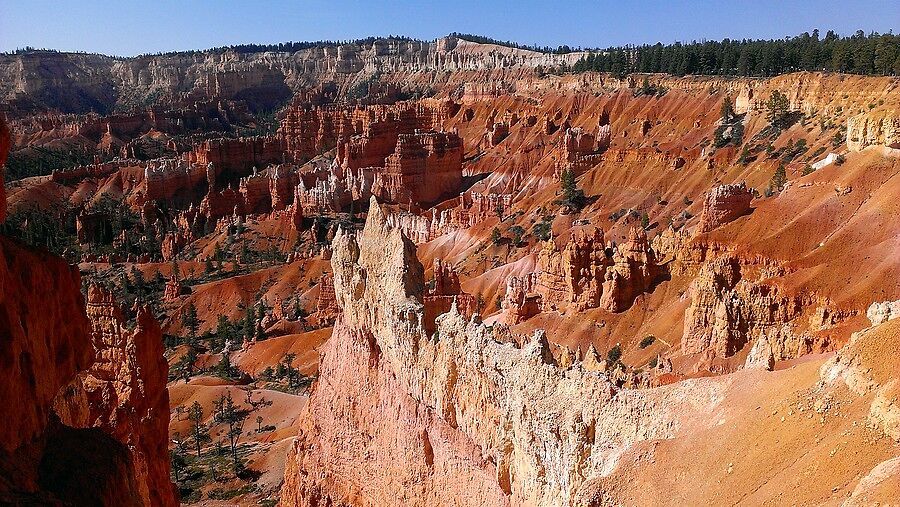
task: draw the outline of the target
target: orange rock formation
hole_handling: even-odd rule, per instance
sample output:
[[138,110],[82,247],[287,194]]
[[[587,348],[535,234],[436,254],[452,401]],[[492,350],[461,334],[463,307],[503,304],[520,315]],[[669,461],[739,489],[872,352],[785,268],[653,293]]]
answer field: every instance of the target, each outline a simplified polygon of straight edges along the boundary
[[[758,370],[640,390],[617,387],[619,372],[606,370],[592,347],[585,355],[553,350],[540,330],[520,345],[503,337],[500,327],[489,328],[460,314],[455,307],[438,319],[432,336],[424,328],[424,271],[409,240],[392,225],[374,200],[364,229],[358,237],[342,234],[335,238],[332,262],[337,300],[342,312],[324,352],[319,378],[302,417],[300,433],[289,454],[280,501],[286,506],[460,503],[484,505],[595,505],[612,502],[650,503],[645,491],[625,487],[627,474],[640,475],[652,485],[651,474],[661,472],[653,460],[665,460],[670,475],[672,463],[698,459],[718,462],[722,472],[710,464],[705,470],[733,484],[728,488],[699,478],[701,473],[685,465],[697,477],[690,488],[672,486],[675,496],[693,504],[750,494],[761,501],[778,497],[779,488],[767,486],[780,469],[750,466],[754,458],[746,455],[756,441],[729,440],[729,446],[685,458],[680,441],[697,445],[711,432],[725,435],[731,430],[718,419],[726,408],[741,428],[754,432],[775,431],[790,416],[805,429],[789,438],[796,443],[844,426],[845,415],[867,417],[886,441],[868,438],[862,430],[842,434],[868,450],[857,469],[888,469],[895,436],[895,407],[890,401],[893,358],[883,362],[870,347],[883,348],[885,330],[896,343],[897,329],[874,328],[818,369],[823,360],[779,376]],[[631,235],[616,269],[625,278],[639,279],[646,241],[637,231]],[[831,496],[834,485],[858,472],[842,469],[829,472],[827,484],[806,486],[797,492],[812,504]],[[737,483],[723,462],[741,463],[750,478]],[[793,445],[779,452],[802,455],[811,448]],[[860,484],[857,496],[874,494],[876,486]],[[825,456],[832,445],[811,451]],[[768,368],[767,354],[761,350],[757,355]],[[847,402],[839,408],[831,404],[838,398]],[[665,362],[659,367],[662,374],[672,367]],[[645,464],[637,456],[654,457]],[[805,417],[808,409],[818,420]]]
[[95,353],[95,362],[57,395],[54,407],[62,423],[73,428],[99,428],[120,442],[127,451],[129,464],[134,470],[136,504],[147,506],[175,505],[178,501],[175,489],[169,478],[168,445],[169,399],[166,386],[168,366],[163,355],[162,331],[149,306],[136,307],[136,328],[130,329],[125,328],[125,319],[111,292],[93,284],[88,291],[87,304],[87,315],[91,325],[91,339]]
[[752,194],[743,182],[742,184],[718,186],[708,193],[704,201],[697,230],[698,234],[707,233],[749,212]]
[[[5,341],[3,356],[10,360],[0,363],[0,396],[4,400],[0,413],[6,423],[0,431],[0,503],[55,504],[62,502],[101,505],[177,505],[176,493],[168,478],[169,465],[167,447],[168,405],[165,383],[167,368],[162,353],[161,333],[154,319],[144,310],[138,311],[139,331],[128,341],[121,333],[121,320],[114,318],[100,325],[102,310],[91,323],[85,310],[79,273],[60,258],[24,247],[8,239],[0,237],[0,315],[0,333]],[[98,403],[89,406],[82,380],[94,378]],[[0,159],[5,160],[8,146],[0,143]],[[0,118],[0,132],[6,129]]]

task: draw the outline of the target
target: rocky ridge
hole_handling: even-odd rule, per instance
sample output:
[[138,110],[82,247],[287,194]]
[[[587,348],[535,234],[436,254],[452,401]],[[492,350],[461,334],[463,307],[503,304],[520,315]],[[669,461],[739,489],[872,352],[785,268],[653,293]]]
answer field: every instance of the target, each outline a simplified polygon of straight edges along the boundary
[[184,95],[195,94],[207,97],[244,100],[256,109],[269,109],[288,100],[292,94],[327,81],[337,82],[345,88],[376,73],[456,74],[462,71],[503,71],[553,66],[563,63],[571,65],[581,57],[581,53],[557,55],[470,42],[454,37],[445,37],[432,42],[385,40],[381,39],[365,45],[355,43],[317,47],[291,52],[240,53],[235,51],[186,53],[128,58],[116,58],[102,55],[38,52],[0,57],[0,74],[11,77],[0,88],[0,98],[14,105],[14,109],[53,108],[64,112],[111,111],[115,106],[145,104],[148,98],[171,102]]
[[[669,438],[677,433],[684,403],[705,407],[718,396],[716,387],[702,388],[686,383],[649,395],[616,388],[603,373],[585,369],[579,361],[561,368],[554,359],[545,336],[539,331],[522,346],[500,340],[477,319],[467,320],[454,306],[438,320],[436,333],[429,337],[423,325],[423,270],[411,242],[388,223],[377,202],[372,202],[365,228],[358,238],[341,232],[335,239],[332,260],[337,298],[342,310],[331,339],[327,342],[319,380],[312,392],[301,432],[290,453],[281,500],[285,506],[333,504],[372,505],[396,500],[412,506],[453,500],[464,505],[581,504],[580,491],[585,479],[613,468],[620,453],[635,441],[651,438]],[[700,389],[689,401],[677,391]]]

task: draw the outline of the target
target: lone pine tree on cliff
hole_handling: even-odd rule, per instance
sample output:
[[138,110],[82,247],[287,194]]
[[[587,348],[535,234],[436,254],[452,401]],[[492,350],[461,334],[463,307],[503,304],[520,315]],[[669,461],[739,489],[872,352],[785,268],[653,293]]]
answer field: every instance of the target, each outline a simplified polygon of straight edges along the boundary
[[775,89],[772,93],[766,103],[767,113],[766,119],[772,126],[779,127],[783,127],[787,119],[789,106],[789,101],[786,95]]
[[568,212],[578,212],[585,206],[585,198],[584,191],[577,187],[574,171],[568,169],[564,169],[560,177],[561,181],[562,197],[558,202]]

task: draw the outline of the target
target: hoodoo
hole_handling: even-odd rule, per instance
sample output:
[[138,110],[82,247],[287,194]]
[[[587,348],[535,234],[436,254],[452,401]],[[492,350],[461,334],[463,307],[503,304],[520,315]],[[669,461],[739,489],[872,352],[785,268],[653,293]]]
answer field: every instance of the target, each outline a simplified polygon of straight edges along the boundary
[[[341,8],[343,22],[329,41],[291,42],[158,52],[172,27],[153,9],[76,9],[69,3],[54,5],[54,40],[73,32],[87,51],[100,35],[121,45],[110,55],[15,47],[49,44],[41,10],[27,2],[5,9],[0,51],[0,440],[0,505],[373,507],[592,507],[628,505],[894,505],[900,497],[900,98],[900,36],[872,31],[890,20],[882,6],[854,5],[853,24],[876,12],[870,26],[851,35],[817,31],[769,40],[747,38],[599,48],[539,47],[457,33],[427,41],[398,36],[346,40],[342,26],[378,26],[395,6],[368,2]],[[250,41],[321,19],[323,6],[234,4],[178,36],[188,42],[234,17],[227,36]],[[617,10],[554,5],[555,24],[529,2],[519,2],[513,29],[561,40]],[[453,3],[416,10],[417,32],[428,33],[436,17],[465,21],[474,15]],[[768,33],[784,13],[762,4],[744,29]],[[709,12],[666,8],[669,26],[703,25]],[[747,16],[728,2],[715,7],[722,20]],[[174,20],[198,18],[180,3],[167,9]],[[476,13],[488,25],[502,11],[485,4]],[[851,32],[849,17],[815,9]],[[779,6],[802,24],[811,10]]]
[[[4,360],[0,369],[5,426],[0,451],[0,465],[4,478],[0,483],[0,503],[55,504],[62,502],[97,505],[176,506],[178,496],[170,480],[167,445],[168,405],[165,362],[159,325],[145,307],[138,310],[138,326],[133,333],[123,328],[123,320],[111,294],[92,285],[86,312],[79,273],[62,259],[26,247],[0,237],[0,282],[3,316],[0,332],[4,338]],[[8,149],[6,124],[0,118],[0,162],[5,161]]]

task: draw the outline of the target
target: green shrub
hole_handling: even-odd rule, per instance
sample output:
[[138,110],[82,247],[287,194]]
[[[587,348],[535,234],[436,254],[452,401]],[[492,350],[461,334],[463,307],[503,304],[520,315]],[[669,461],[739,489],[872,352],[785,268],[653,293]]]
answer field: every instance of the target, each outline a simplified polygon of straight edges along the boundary
[[617,344],[611,348],[608,352],[607,356],[607,360],[609,364],[613,364],[619,361],[622,355],[622,351],[620,346],[621,345]]
[[532,233],[537,240],[544,241],[549,240],[552,234],[552,225],[550,221],[544,220],[534,224],[532,228]]

